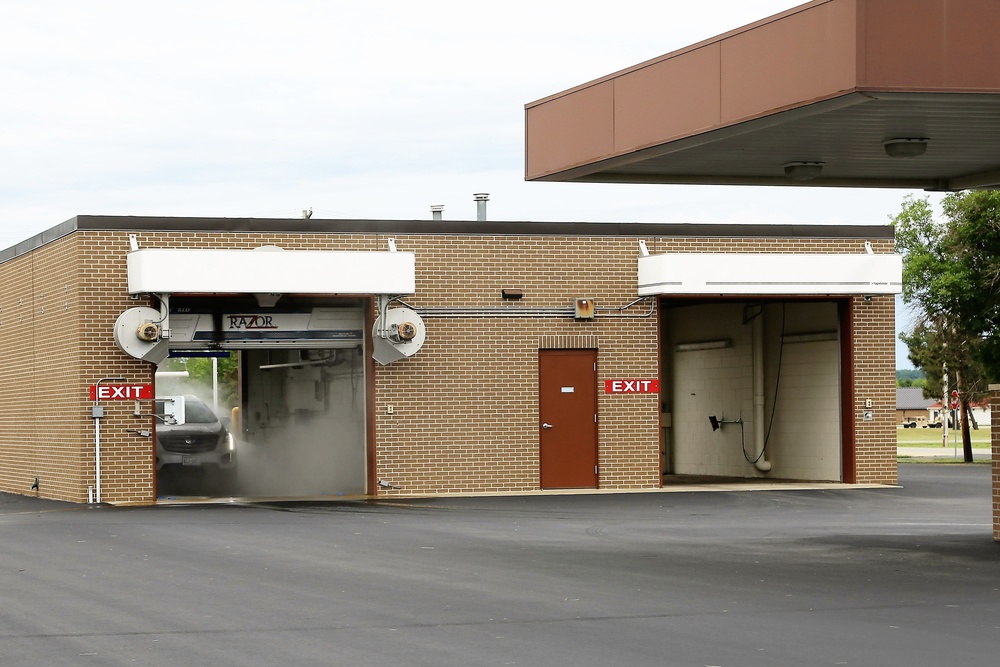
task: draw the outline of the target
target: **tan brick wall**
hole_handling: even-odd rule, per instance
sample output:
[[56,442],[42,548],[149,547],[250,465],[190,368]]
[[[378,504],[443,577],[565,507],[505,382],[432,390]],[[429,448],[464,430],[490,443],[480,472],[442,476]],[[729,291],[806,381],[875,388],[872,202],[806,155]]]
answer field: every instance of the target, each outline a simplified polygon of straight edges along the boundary
[[[854,383],[854,399],[853,412],[856,440],[856,471],[858,483],[876,483],[895,484],[897,479],[895,408],[895,396],[894,299],[891,295],[875,296],[869,301],[857,297],[852,300],[853,315]],[[873,416],[873,421],[864,421],[864,414],[868,410]],[[871,408],[865,407],[868,399],[873,403]]]
[[[81,483],[81,459],[84,423],[78,418],[84,401],[75,393],[79,371],[80,302],[77,275],[79,257],[76,239],[66,239],[0,265],[0,429],[0,488],[26,494],[38,494],[48,497],[73,498]],[[38,491],[29,490],[36,476],[40,482]]]
[[[401,251],[414,251],[417,261],[417,293],[404,299],[419,310],[440,307],[570,308],[575,297],[595,298],[600,316],[593,321],[576,321],[571,317],[426,317],[427,342],[416,357],[374,370],[377,475],[408,493],[516,491],[538,488],[538,348],[553,341],[594,340],[598,349],[600,484],[601,488],[650,488],[660,485],[659,400],[655,395],[604,395],[604,378],[658,377],[658,317],[646,304],[617,311],[635,299],[637,238],[603,237],[268,233],[191,233],[139,232],[141,247],[252,248],[271,243],[286,249],[383,250],[390,235]],[[40,470],[43,496],[83,502],[93,479],[93,425],[85,389],[99,378],[120,375],[132,382],[152,382],[153,366],[122,354],[110,335],[117,314],[138,304],[126,295],[127,232],[80,231],[0,266],[0,352],[6,360],[0,397],[0,489],[23,494]],[[875,422],[862,422],[860,406],[857,413],[858,481],[895,482],[895,453],[888,448],[894,421],[892,297],[876,297],[872,301],[854,300],[856,366],[855,402],[871,396],[877,405]],[[153,502],[153,441],[127,433],[127,429],[152,425],[132,416],[132,402],[104,402],[107,416],[102,422],[103,500],[116,503]],[[645,238],[651,252],[863,252],[863,240],[851,239]],[[499,297],[502,287],[521,288],[525,297],[513,306]],[[878,241],[876,252],[892,251],[891,241]],[[58,331],[51,341],[39,339],[41,331]],[[56,417],[49,396],[58,397]],[[61,423],[51,432],[53,418]]]
[[996,384],[989,387],[991,394],[990,400],[991,420],[992,500],[993,516],[993,536],[995,541],[1000,541],[1000,384]]

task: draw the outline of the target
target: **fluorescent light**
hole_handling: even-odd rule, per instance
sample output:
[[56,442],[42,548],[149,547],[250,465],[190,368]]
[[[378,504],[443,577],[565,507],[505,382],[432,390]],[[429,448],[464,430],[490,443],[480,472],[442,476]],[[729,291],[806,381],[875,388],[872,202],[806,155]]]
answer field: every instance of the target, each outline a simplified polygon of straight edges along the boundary
[[676,345],[675,350],[679,352],[688,351],[698,351],[705,350],[720,349],[732,347],[732,339],[722,339],[697,342],[681,343]]
[[821,332],[798,334],[790,334],[782,337],[782,343],[802,343],[828,341],[834,341],[838,340],[838,331],[826,331]]

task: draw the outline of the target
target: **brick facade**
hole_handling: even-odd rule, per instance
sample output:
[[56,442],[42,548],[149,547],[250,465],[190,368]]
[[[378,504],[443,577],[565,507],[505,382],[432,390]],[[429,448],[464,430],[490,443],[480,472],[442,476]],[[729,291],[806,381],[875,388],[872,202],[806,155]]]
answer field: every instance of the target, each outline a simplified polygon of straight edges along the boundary
[[[368,475],[405,488],[405,493],[512,492],[538,489],[538,350],[553,347],[597,347],[599,378],[659,376],[660,311],[647,302],[622,309],[635,300],[637,241],[644,238],[651,252],[861,252],[868,236],[844,234],[839,237],[656,234],[659,226],[649,226],[649,234],[544,234],[511,225],[512,233],[441,232],[420,233],[411,225],[384,223],[384,232],[346,223],[335,231],[286,231],[276,222],[269,231],[185,231],[177,223],[137,224],[133,230],[120,218],[111,229],[79,229],[0,262],[0,351],[3,364],[0,391],[0,490],[85,503],[94,478],[94,426],[86,388],[101,378],[120,376],[131,382],[153,382],[154,367],[121,353],[110,334],[118,313],[139,304],[127,295],[125,261],[131,230],[142,248],[254,248],[271,243],[285,249],[384,250],[391,236],[399,250],[415,252],[417,287],[404,301],[426,315],[427,341],[419,353],[404,362],[370,368],[374,471]],[[850,298],[854,358],[849,391],[856,409],[851,419],[858,483],[896,483],[893,297]],[[657,488],[660,484],[660,407],[657,395],[609,395],[599,392],[599,486],[606,489]],[[127,431],[150,424],[133,416],[133,402],[107,400],[102,425],[102,500],[120,504],[153,502],[153,448],[150,441]],[[516,308],[570,308],[575,297],[593,297],[601,311],[595,320],[579,321],[570,316],[501,317],[472,313],[435,314],[434,308],[494,309],[510,305],[499,297],[505,287],[524,291]],[[893,252],[892,238],[873,238],[876,252]],[[863,422],[864,400],[873,399],[874,420]],[[377,487],[372,493],[403,493]],[[28,490],[37,475],[40,489]]]
[[1000,541],[1000,384],[989,385],[990,392],[991,428],[992,494],[993,522],[993,535],[995,541]]

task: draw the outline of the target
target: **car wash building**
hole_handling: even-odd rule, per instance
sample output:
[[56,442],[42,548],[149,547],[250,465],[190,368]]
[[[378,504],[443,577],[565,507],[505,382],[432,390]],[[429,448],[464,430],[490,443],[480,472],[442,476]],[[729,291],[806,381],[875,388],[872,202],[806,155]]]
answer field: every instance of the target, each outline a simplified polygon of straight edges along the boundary
[[[239,358],[239,392],[231,411],[239,492],[282,497],[524,492],[541,490],[655,489],[696,479],[808,480],[847,484],[896,482],[893,295],[901,289],[891,226],[725,225],[162,218],[79,216],[0,254],[0,489],[80,502],[153,503],[158,498],[156,430],[167,414],[157,409],[157,367],[172,355],[233,354]],[[987,31],[1000,8],[988,0],[819,0],[527,106],[526,170],[528,179],[606,182],[766,184],[957,189],[998,185],[998,47]]]
[[[697,479],[809,480],[851,484],[895,482],[893,294],[899,290],[900,265],[889,226],[793,226],[176,218],[78,216],[0,255],[0,476],[1,490],[80,502],[151,504],[159,498],[156,439],[168,415],[157,409],[157,368],[173,355],[232,354],[239,359],[239,391],[233,405],[222,406],[234,437],[237,496],[284,497],[497,493],[568,489],[652,489]],[[190,471],[206,462],[190,449]]]

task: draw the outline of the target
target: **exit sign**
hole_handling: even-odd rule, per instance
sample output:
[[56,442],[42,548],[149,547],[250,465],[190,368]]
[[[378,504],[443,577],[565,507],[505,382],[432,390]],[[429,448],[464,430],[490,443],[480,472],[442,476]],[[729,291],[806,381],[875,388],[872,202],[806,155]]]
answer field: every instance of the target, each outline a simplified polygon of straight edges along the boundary
[[605,394],[632,394],[655,393],[659,392],[659,379],[609,379],[605,381]]
[[110,383],[112,384],[91,385],[89,388],[90,400],[145,400],[154,398],[153,384],[146,384]]

